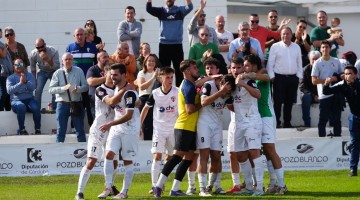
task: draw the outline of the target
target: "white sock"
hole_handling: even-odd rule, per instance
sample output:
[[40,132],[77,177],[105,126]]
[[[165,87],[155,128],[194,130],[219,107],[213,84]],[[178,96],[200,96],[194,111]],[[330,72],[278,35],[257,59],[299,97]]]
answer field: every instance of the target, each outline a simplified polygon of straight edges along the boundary
[[151,170],[151,176],[152,182],[152,186],[155,187],[158,180],[158,179],[160,172],[160,167],[161,161],[157,161],[154,159],[152,163]]
[[256,175],[255,172],[255,168],[252,168],[252,175],[253,185],[257,185]]
[[253,160],[255,167],[254,166],[255,175],[257,183],[257,190],[259,190],[263,191],[264,181],[263,183],[264,169],[262,161],[262,159],[263,158],[259,157],[255,159],[253,159]]
[[114,169],[113,160],[111,160],[105,159],[104,164],[104,168],[105,184],[106,188],[111,188],[112,186],[113,181],[112,178],[113,180],[113,175]]
[[81,170],[78,183],[78,189],[77,193],[84,193],[84,189],[90,176],[91,172],[91,170],[88,170],[85,165]]
[[239,186],[240,184],[240,177],[239,173],[231,173],[231,175],[234,187],[235,186]]
[[281,187],[285,187],[284,178],[284,169],[282,168],[278,168],[280,169],[275,169],[276,177],[277,175],[278,185]]
[[214,185],[216,189],[219,188],[220,188],[220,183],[222,175],[222,173],[220,172],[218,173],[217,174],[216,179]]
[[208,184],[209,186],[213,186],[215,182],[217,177],[217,173],[213,173],[211,172],[209,176],[209,183]]
[[156,184],[156,187],[163,188],[164,185],[168,177],[161,173],[159,178]]
[[271,160],[267,160],[267,166],[270,178],[270,183],[268,184],[272,186],[276,185],[276,178],[277,178],[273,165]]
[[195,188],[195,179],[196,171],[188,171],[188,183],[190,188]]
[[174,179],[173,185],[171,190],[176,191],[178,191],[180,187],[180,183],[182,183],[178,180]]
[[117,166],[115,170],[114,168],[113,175],[112,185],[114,185],[115,179],[118,172],[118,168]]
[[205,189],[206,187],[207,177],[207,173],[201,174],[203,173],[198,173],[198,180],[200,189]]
[[131,184],[134,174],[133,168],[133,164],[130,164],[125,166],[125,172],[124,176],[123,185],[121,192],[121,193],[126,194],[127,194],[129,188]]
[[251,190],[253,190],[252,172],[252,170],[251,165],[249,160],[248,160],[242,163],[240,163],[241,172],[242,172],[245,181],[246,187],[246,189]]

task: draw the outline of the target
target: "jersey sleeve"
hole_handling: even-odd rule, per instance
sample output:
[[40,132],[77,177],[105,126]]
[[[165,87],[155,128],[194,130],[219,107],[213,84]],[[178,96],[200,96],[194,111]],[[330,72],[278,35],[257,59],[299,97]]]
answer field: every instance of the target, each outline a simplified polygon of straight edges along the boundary
[[200,92],[201,96],[210,96],[211,90],[211,85],[208,83],[206,83],[202,86],[201,93]]
[[256,89],[257,89],[257,85],[255,81],[256,80],[250,80],[247,82],[247,86],[248,85]]
[[108,94],[106,90],[102,87],[97,87],[95,93],[98,98],[102,101],[103,101],[103,100],[107,95],[108,97]]
[[153,107],[155,103],[155,100],[153,94],[151,94],[146,102],[147,105],[151,107]]
[[125,95],[124,94],[125,104],[127,109],[131,109],[135,108],[136,96],[136,94],[132,91],[127,91]]

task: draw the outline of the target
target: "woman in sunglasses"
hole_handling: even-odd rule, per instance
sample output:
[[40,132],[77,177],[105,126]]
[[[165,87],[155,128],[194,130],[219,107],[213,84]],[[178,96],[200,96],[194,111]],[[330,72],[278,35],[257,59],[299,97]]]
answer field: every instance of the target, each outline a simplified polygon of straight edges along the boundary
[[30,62],[28,58],[28,54],[27,53],[24,45],[16,41],[15,40],[15,32],[12,27],[6,27],[4,30],[4,32],[6,40],[6,46],[9,52],[10,52],[11,58],[13,61],[17,58],[21,58],[23,61],[25,65],[25,68],[30,65]]
[[102,40],[101,37],[97,36],[97,28],[95,23],[94,20],[90,19],[88,20],[87,20],[84,26],[84,29],[89,28],[91,28],[93,30],[94,36],[94,40],[92,42],[96,44],[96,45],[101,44],[102,44]]

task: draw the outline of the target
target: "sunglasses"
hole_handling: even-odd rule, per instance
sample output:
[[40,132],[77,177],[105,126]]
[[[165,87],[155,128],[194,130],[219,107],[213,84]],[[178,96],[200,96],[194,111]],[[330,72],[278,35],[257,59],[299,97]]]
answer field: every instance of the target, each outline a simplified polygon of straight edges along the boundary
[[270,16],[271,20],[273,18],[277,18],[279,16]]
[[93,23],[89,22],[85,24],[89,26],[91,25],[92,26],[95,24]]
[[206,16],[206,14],[200,14],[200,18],[201,17],[205,18]]
[[14,35],[14,33],[9,33],[4,35],[6,36],[4,37],[9,37]]
[[203,33],[199,35],[203,36],[207,36],[206,37],[210,35],[208,34]]
[[304,29],[305,31],[306,27],[304,26],[299,26],[300,29]]
[[259,22],[259,20],[251,20],[251,23],[254,24],[258,24]]
[[14,66],[17,67],[21,67],[19,66],[23,67],[24,65],[24,63],[15,63]]
[[35,47],[35,48],[39,50],[39,49],[43,49],[45,46],[45,44],[41,45],[43,46]]

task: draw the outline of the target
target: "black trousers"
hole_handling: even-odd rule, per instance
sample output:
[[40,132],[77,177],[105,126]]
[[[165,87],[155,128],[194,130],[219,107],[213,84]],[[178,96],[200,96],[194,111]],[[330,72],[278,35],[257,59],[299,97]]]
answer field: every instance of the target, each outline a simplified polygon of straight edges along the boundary
[[172,62],[174,70],[175,70],[176,84],[177,88],[181,83],[183,79],[183,75],[181,71],[180,70],[180,64],[184,59],[184,54],[182,44],[163,44],[159,43],[159,60],[163,67],[171,67],[171,62]]
[[275,113],[278,127],[281,123],[281,121],[280,121],[282,105],[284,105],[283,112],[284,127],[289,127],[291,124],[291,117],[292,107],[295,102],[296,104],[297,97],[297,93],[299,81],[299,78],[295,75],[286,75],[276,74],[275,72],[275,77],[273,83],[273,89],[274,109]]

